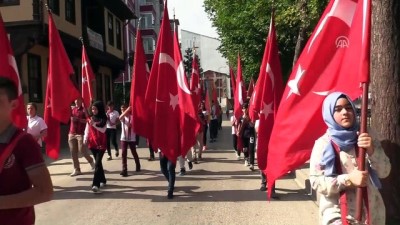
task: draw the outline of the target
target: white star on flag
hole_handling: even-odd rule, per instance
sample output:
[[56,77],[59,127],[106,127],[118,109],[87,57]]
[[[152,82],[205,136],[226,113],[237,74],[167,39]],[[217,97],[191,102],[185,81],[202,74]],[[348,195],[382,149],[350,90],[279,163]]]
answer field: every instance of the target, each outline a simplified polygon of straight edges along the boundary
[[306,71],[301,68],[301,65],[299,65],[296,73],[295,78],[294,80],[290,80],[288,83],[288,85],[290,89],[290,91],[287,97],[287,100],[291,95],[293,93],[300,96],[299,88],[298,86],[300,81],[304,75],[305,72]]
[[82,83],[86,83],[87,82],[87,78],[86,77],[82,77]]
[[170,92],[169,96],[170,94],[170,104],[172,107],[174,111],[176,107],[179,103],[178,93],[177,95],[172,95]]
[[264,105],[262,110],[259,112],[262,114],[264,114],[264,119],[266,120],[269,114],[273,114],[274,113],[272,107],[273,103],[271,102],[270,104],[266,104],[264,101],[263,104]]

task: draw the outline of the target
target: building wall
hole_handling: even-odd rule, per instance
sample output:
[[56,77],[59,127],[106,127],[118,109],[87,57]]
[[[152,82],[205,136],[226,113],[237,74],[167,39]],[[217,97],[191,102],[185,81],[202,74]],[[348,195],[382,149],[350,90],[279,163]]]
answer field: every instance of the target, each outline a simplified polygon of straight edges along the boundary
[[7,6],[4,10],[2,9],[0,10],[4,21],[16,21],[14,22],[21,21],[28,21],[33,20],[33,8],[32,1],[22,0],[20,0],[20,5]]
[[229,68],[227,60],[219,53],[217,49],[221,44],[218,39],[206,36],[188,31],[182,29],[181,32],[181,41],[180,39],[181,45],[182,55],[184,55],[187,48],[192,48],[194,43],[197,48],[196,51],[199,57],[201,65],[204,71],[210,70],[222,73],[229,74]]

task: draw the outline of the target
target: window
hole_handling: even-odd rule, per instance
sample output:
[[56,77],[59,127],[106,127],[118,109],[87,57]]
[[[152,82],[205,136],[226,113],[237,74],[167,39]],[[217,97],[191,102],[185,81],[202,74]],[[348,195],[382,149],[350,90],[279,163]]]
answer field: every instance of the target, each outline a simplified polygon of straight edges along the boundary
[[121,50],[122,48],[122,41],[121,26],[121,22],[118,20],[116,20],[116,47]]
[[66,20],[74,24],[75,24],[76,20],[75,19],[75,0],[65,0],[65,14]]
[[20,1],[18,0],[0,0],[0,6],[4,6],[19,5],[20,3]]
[[113,15],[110,13],[108,13],[108,41],[109,45],[115,46],[114,45],[114,26]]
[[155,19],[153,15],[154,14],[144,13],[142,15],[141,13],[140,24],[141,28],[149,28],[154,27],[155,21]]
[[102,81],[103,75],[100,73],[96,75],[96,99],[99,100],[103,101],[103,79]]
[[154,52],[155,48],[155,40],[152,38],[148,37],[144,37],[143,40],[144,49],[146,53],[149,53]]
[[59,0],[48,0],[48,3],[49,7],[51,10],[53,14],[60,15],[60,9]]
[[42,97],[42,87],[41,66],[41,60],[40,56],[32,54],[28,54],[28,85],[29,101],[32,102],[41,103],[43,102]]

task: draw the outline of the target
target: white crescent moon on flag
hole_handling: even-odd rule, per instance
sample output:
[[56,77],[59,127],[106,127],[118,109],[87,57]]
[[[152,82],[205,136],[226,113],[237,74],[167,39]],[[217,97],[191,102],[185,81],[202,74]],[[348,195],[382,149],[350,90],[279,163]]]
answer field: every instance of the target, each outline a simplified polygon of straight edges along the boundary
[[13,68],[16,75],[17,75],[18,81],[18,94],[19,96],[22,95],[22,90],[20,78],[17,66],[16,61],[14,56],[9,54],[8,57],[8,61],[9,65]]
[[341,20],[349,26],[347,27],[351,27],[352,22],[355,12],[357,4],[357,3],[351,0],[336,0],[333,4],[331,10],[327,13],[325,17],[320,24],[316,31],[314,36],[310,43],[308,50],[308,52],[309,52],[315,40],[326,24],[329,17],[335,17]]
[[189,89],[186,84],[185,79],[185,75],[183,63],[182,61],[180,62],[178,67],[176,69],[175,66],[175,62],[173,58],[167,54],[165,53],[161,53],[159,59],[159,64],[166,63],[170,65],[176,71],[177,81],[180,88],[186,93],[190,95],[191,93]]
[[266,71],[268,74],[271,80],[272,84],[272,90],[274,90],[274,83],[275,83],[274,79],[274,75],[272,70],[268,62],[267,64]]

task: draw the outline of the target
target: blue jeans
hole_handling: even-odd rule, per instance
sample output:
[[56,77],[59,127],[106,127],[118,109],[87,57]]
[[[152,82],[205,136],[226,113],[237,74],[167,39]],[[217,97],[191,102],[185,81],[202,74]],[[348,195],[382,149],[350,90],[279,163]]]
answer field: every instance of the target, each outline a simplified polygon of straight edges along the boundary
[[176,163],[171,162],[169,159],[162,154],[160,152],[159,157],[160,161],[160,165],[161,171],[167,180],[168,182],[168,191],[169,193],[174,191],[175,177],[175,173]]

